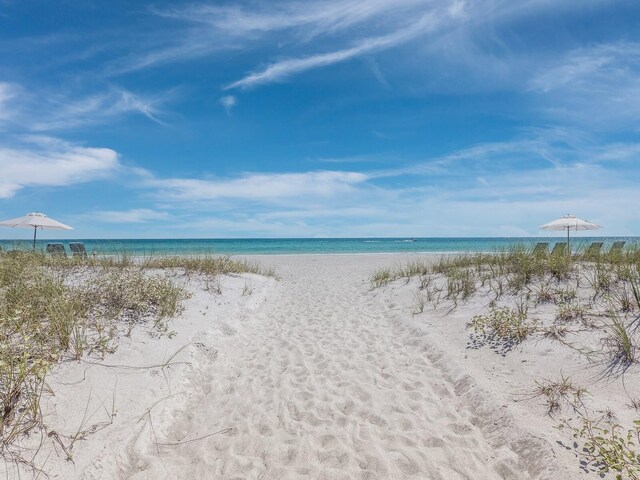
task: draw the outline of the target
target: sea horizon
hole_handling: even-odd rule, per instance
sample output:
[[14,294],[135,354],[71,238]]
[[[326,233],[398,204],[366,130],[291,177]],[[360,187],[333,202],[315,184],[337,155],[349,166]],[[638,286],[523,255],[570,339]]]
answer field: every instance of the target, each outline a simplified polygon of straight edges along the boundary
[[[505,249],[515,245],[530,247],[539,242],[548,242],[550,247],[559,242],[566,242],[566,238],[561,236],[547,237],[529,237],[347,237],[325,238],[165,238],[139,239],[134,238],[106,239],[37,239],[36,250],[43,251],[48,243],[62,243],[68,251],[68,244],[72,242],[82,242],[89,254],[104,255],[126,254],[139,256],[154,255],[265,255],[292,254],[356,254],[379,253],[467,253],[488,252]],[[640,236],[581,236],[570,239],[572,249],[580,249],[592,242],[603,242],[605,250],[615,241],[625,241],[628,245],[640,242]],[[32,241],[25,239],[2,239],[0,245],[5,250],[19,249],[27,250],[32,248]]]

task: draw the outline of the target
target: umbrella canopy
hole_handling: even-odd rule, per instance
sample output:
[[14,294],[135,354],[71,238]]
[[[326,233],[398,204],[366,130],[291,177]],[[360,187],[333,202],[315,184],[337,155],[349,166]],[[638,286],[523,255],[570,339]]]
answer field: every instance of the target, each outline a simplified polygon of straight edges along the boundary
[[572,229],[573,231],[584,230],[593,230],[602,228],[601,226],[581,219],[573,215],[568,214],[558,219],[540,226],[540,229],[560,231],[567,230],[567,245],[569,248],[569,233]]
[[54,220],[39,212],[33,212],[25,215],[25,216],[0,222],[0,226],[26,228],[34,228],[33,247],[35,249],[36,236],[38,228],[42,229],[61,230],[72,230],[73,228],[62,223]]

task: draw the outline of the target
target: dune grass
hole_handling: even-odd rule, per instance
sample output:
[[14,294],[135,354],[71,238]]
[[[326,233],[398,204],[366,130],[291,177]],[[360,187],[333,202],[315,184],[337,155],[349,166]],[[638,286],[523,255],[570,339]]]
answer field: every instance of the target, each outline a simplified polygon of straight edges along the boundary
[[[588,255],[583,251],[573,255],[534,254],[531,249],[515,246],[489,254],[447,255],[435,261],[415,262],[374,272],[371,278],[371,286],[376,289],[397,280],[417,282],[418,295],[425,299],[412,313],[419,316],[428,302],[435,310],[442,302],[446,304],[445,314],[477,296],[487,299],[487,311],[474,316],[466,323],[471,335],[468,348],[489,347],[503,356],[520,344],[533,338],[555,341],[581,355],[601,371],[595,378],[610,380],[623,376],[640,361],[640,248],[634,247],[621,252]],[[583,468],[605,475],[611,473],[617,478],[640,479],[640,419],[630,427],[623,427],[614,420],[614,415],[589,410],[585,404],[586,390],[573,384],[570,379],[561,375],[558,381],[540,380],[530,398],[543,398],[549,415],[560,412],[562,405],[570,405],[575,419],[560,420],[558,425],[573,436],[572,448],[581,459]],[[633,408],[640,409],[640,400],[630,396]]]
[[[391,282],[402,279],[419,278],[420,303],[415,312],[422,313],[426,303],[436,308],[443,301],[451,309],[477,295],[488,296],[492,300],[490,313],[474,317],[468,324],[476,336],[484,336],[494,348],[497,340],[514,346],[535,335],[562,341],[565,334],[581,328],[595,330],[602,338],[602,349],[599,353],[579,348],[592,359],[607,356],[602,362],[609,373],[619,373],[639,360],[637,332],[640,328],[638,317],[640,313],[640,249],[634,248],[612,254],[587,255],[584,251],[573,254],[536,254],[530,249],[518,245],[489,254],[445,255],[435,261],[413,262],[393,268],[385,268],[372,273],[371,288],[379,288]],[[543,326],[530,317],[530,310],[545,305],[555,305],[554,322]]]
[[226,257],[157,257],[136,258],[123,254],[112,257],[67,258],[53,257],[31,252],[14,251],[0,254],[0,456],[9,461],[25,461],[14,445],[19,438],[35,428],[43,426],[40,410],[40,399],[47,392],[45,377],[52,366],[64,359],[79,359],[86,355],[104,356],[115,350],[119,335],[128,335],[137,326],[144,326],[154,335],[171,335],[167,322],[180,313],[188,292],[172,279],[177,275],[200,275],[209,281],[220,275],[251,273],[274,276],[274,272],[259,265]]

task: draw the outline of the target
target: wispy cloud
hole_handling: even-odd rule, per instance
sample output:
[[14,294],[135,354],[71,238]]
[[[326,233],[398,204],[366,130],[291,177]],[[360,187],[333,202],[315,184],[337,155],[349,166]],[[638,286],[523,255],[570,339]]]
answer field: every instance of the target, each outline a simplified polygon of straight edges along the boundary
[[20,144],[10,148],[6,147],[0,148],[0,198],[10,198],[22,189],[29,187],[58,187],[95,180],[115,172],[120,166],[117,153],[113,149],[88,147],[72,144],[58,139],[47,137],[25,137]]
[[164,125],[159,105],[170,100],[173,96],[169,91],[157,96],[142,96],[125,89],[113,87],[101,92],[90,94],[78,94],[70,92],[53,92],[49,89],[37,90],[29,90],[16,84],[0,83],[0,121],[6,126],[14,126],[23,131],[43,132],[70,129],[81,126],[102,124],[127,115],[135,114],[142,115],[154,122]]
[[621,124],[640,121],[640,43],[620,42],[602,44],[570,51],[559,61],[542,71],[531,80],[529,86],[532,91],[538,93],[543,103],[543,111],[555,119],[576,122],[604,128],[619,128]]
[[273,63],[264,68],[226,86],[225,89],[244,88],[252,87],[262,84],[278,81],[301,72],[342,62],[366,54],[390,48],[408,41],[420,35],[439,27],[449,17],[450,13],[446,15],[440,15],[430,12],[421,16],[417,21],[405,26],[394,32],[386,35],[367,38],[358,42],[354,46],[325,53],[317,54],[301,58],[290,58]]
[[339,49],[344,54],[348,51],[360,47],[368,51],[366,43],[375,42],[374,31],[382,38],[396,33],[399,38],[403,29],[410,28],[415,19],[443,11],[448,15],[458,15],[462,10],[463,0],[373,0],[365,2],[353,0],[325,0],[320,2],[285,1],[278,4],[269,3],[246,5],[239,4],[225,5],[191,4],[184,6],[162,9],[151,9],[152,14],[177,22],[172,26],[174,33],[168,42],[166,35],[159,36],[157,47],[149,46],[113,63],[108,70],[110,74],[121,74],[169,63],[201,58],[221,51],[243,49],[265,41],[273,45],[308,45],[318,38],[347,36],[350,40],[341,39],[343,44],[350,42],[352,46]]
[[146,208],[138,208],[136,209],[132,209],[120,211],[99,211],[85,215],[85,218],[89,218],[95,221],[109,223],[147,223],[157,221],[167,220],[172,217],[169,213]]
[[218,32],[223,32],[230,36],[237,37],[255,36],[260,33],[268,33],[281,30],[305,28],[305,38],[342,31],[381,15],[396,17],[415,7],[423,7],[437,3],[431,0],[371,0],[364,2],[353,0],[326,0],[312,3],[296,1],[273,4],[253,5],[249,7],[241,5],[207,5],[199,4],[165,10],[155,10],[158,15],[206,25]]
[[323,197],[329,197],[338,193],[348,193],[354,185],[365,182],[367,178],[366,174],[354,172],[325,171],[316,172],[257,174],[247,174],[238,178],[205,180],[201,179],[179,178],[159,179],[155,178],[146,180],[146,185],[158,189],[160,197],[188,201],[209,201],[221,199],[241,199],[253,201],[276,201],[283,198],[310,197],[318,196]]
[[[160,118],[161,112],[157,106],[160,101],[159,99],[146,98],[124,89],[113,88],[108,91],[86,96],[77,97],[61,96],[50,98],[49,102],[44,104],[41,111],[40,120],[30,118],[30,129],[37,131],[46,131],[73,128],[80,125],[104,123],[118,117],[129,114],[140,114],[157,123],[164,124]],[[29,111],[28,115],[34,113]]]

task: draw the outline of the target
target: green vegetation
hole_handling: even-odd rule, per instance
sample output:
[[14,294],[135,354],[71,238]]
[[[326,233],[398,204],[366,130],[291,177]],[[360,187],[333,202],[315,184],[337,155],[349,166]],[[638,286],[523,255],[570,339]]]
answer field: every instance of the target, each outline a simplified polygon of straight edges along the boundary
[[154,257],[135,259],[125,255],[84,259],[52,257],[30,252],[0,253],[0,456],[9,461],[24,461],[14,443],[34,428],[41,427],[40,399],[47,391],[45,378],[51,367],[63,359],[79,359],[85,355],[96,355],[101,357],[115,350],[119,335],[129,335],[137,325],[156,335],[172,335],[167,322],[182,311],[182,303],[188,296],[188,292],[174,281],[177,276],[201,275],[207,284],[215,282],[219,275],[254,273],[274,276],[274,272],[254,264],[225,257]]
[[[473,317],[466,323],[471,335],[467,348],[481,348],[487,346],[503,356],[531,338],[557,342],[581,355],[590,363],[600,369],[599,377],[609,380],[623,376],[640,361],[640,249],[636,247],[621,252],[590,255],[580,252],[574,255],[562,254],[534,254],[532,250],[516,246],[509,249],[488,254],[446,255],[435,261],[416,262],[375,272],[371,278],[372,288],[379,288],[401,279],[413,285],[417,283],[418,301],[413,314],[420,315],[428,304],[435,310],[444,304],[444,315],[478,298],[484,299],[487,311]],[[633,427],[623,427],[615,421],[613,413],[598,414],[585,406],[586,390],[573,384],[569,378],[562,376],[556,381],[545,380],[536,382],[535,391],[527,397],[543,399],[550,416],[561,411],[563,406],[570,406],[576,419],[560,420],[560,427],[574,436],[573,448],[582,461],[583,468],[603,475],[612,474],[619,479],[640,480],[640,420],[636,420]],[[630,395],[630,407],[640,412],[640,399]]]
[[640,420],[634,421],[634,427],[626,428],[616,423],[611,416],[606,414],[595,420],[584,416],[579,417],[577,426],[570,420],[565,420],[560,423],[559,428],[568,430],[572,435],[575,441],[583,446],[578,451],[578,455],[582,457],[586,465],[590,466],[602,475],[613,473],[617,480],[640,480]]
[[[634,248],[621,252],[595,255],[577,254],[534,254],[531,249],[515,246],[509,249],[489,254],[445,255],[436,261],[426,262],[413,261],[403,266],[378,270],[371,277],[372,288],[378,288],[397,280],[419,278],[414,314],[421,314],[427,305],[437,308],[443,302],[452,310],[477,295],[491,298],[489,314],[475,316],[467,325],[472,331],[471,346],[475,349],[488,344],[502,355],[524,341],[534,336],[555,340],[587,356],[589,360],[603,364],[605,374],[619,375],[639,359],[637,334],[638,326],[637,314],[640,310],[640,249]],[[602,347],[600,351],[578,346],[568,341],[568,337],[586,329],[600,335]],[[549,308],[556,308],[551,321],[542,322],[535,318],[541,309],[548,312]]]

